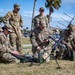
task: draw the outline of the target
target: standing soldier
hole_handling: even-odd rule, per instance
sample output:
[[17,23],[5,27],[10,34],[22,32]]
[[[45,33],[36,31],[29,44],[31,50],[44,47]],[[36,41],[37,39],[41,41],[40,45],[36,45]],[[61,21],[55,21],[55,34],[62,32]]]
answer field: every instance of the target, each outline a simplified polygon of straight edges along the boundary
[[16,41],[16,45],[18,52],[22,53],[22,37],[21,30],[23,23],[21,15],[18,13],[20,9],[20,5],[18,4],[14,4],[14,10],[7,13],[6,16],[5,15],[3,21],[6,26],[11,26],[13,30],[12,34],[11,32],[10,34],[9,38],[10,36],[10,42],[11,46],[15,47],[14,46],[14,42]]
[[42,22],[46,25],[47,29],[49,26],[47,17],[44,16],[44,8],[42,6],[39,10],[40,14],[34,17],[32,21],[32,30],[37,27],[39,26],[39,22],[42,21],[44,21]]
[[[49,49],[50,51],[48,44],[49,46],[49,42],[48,37],[50,34],[48,28],[46,28],[46,25],[42,22],[40,20],[39,25],[39,26],[35,28],[32,32],[30,37],[32,45],[32,48],[33,56],[39,60],[39,62],[41,62],[41,58],[42,58],[46,59],[46,62],[49,62],[50,58],[49,56],[47,59],[45,58],[50,54],[49,51],[50,53]],[[44,53],[45,53],[45,54],[44,55]],[[40,56],[40,54],[41,54],[41,55]]]

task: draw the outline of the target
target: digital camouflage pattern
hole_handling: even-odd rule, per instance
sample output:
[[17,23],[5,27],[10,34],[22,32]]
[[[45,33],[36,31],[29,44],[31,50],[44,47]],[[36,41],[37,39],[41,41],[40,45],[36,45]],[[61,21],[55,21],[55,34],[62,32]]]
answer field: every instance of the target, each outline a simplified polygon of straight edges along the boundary
[[47,16],[46,18],[43,14],[42,16],[38,15],[37,16],[36,15],[32,21],[32,29],[34,29],[39,26],[39,22],[42,21],[45,26],[46,24],[46,28],[50,27],[49,26]]
[[[35,28],[32,32],[30,37],[32,45],[32,51],[35,58],[39,58],[38,52],[39,53],[37,49],[35,48],[38,46],[40,46],[41,49],[40,53],[44,52],[45,50],[48,56],[50,53],[50,47],[48,46],[49,44],[49,42],[45,42],[46,39],[48,39],[48,37],[50,34],[50,32],[48,28],[46,28],[41,31],[40,30],[37,26],[37,28]],[[46,61],[48,60],[49,62],[50,56]]]
[[[75,49],[72,48],[75,48],[74,44],[75,45],[74,41],[75,43],[74,38],[75,40],[75,26],[74,25],[70,25],[68,28],[68,29],[63,30],[60,34],[61,37],[63,37],[63,39],[61,43],[63,43],[65,47],[66,45],[67,47],[70,51],[70,52]],[[59,46],[60,55],[63,55],[64,50],[60,47]]]
[[9,38],[10,36],[10,42],[13,47],[14,47],[14,43],[16,40],[16,45],[17,49],[21,54],[22,52],[22,36],[21,31],[19,27],[22,27],[23,25],[23,23],[21,15],[18,13],[14,13],[14,11],[11,11],[7,13],[6,16],[5,15],[3,21],[5,25],[11,26],[13,31],[12,34],[11,32]]
[[[15,49],[9,44],[9,36],[5,36],[5,34],[3,32],[0,32],[0,57],[2,59],[2,61],[4,61],[4,62],[15,62],[15,57],[12,56],[9,52],[12,52]],[[1,61],[1,60],[0,60]]]
[[63,30],[60,35],[62,37],[64,37],[63,42],[63,43],[67,43],[65,44],[70,45],[72,40],[73,39],[75,34],[74,35],[75,31],[75,26],[71,24],[72,25],[69,25],[67,29]]

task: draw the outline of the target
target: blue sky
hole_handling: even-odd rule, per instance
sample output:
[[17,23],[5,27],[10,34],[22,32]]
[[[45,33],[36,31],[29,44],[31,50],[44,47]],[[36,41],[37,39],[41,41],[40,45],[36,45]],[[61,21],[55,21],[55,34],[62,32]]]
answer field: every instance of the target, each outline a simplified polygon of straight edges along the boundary
[[[8,12],[13,10],[13,7],[14,3],[17,3],[21,5],[21,8],[19,12],[22,16],[24,23],[23,29],[24,28],[29,27],[30,30],[31,28],[31,24],[32,14],[33,8],[34,0],[0,0],[0,16],[3,16]],[[57,22],[60,22],[65,25],[67,26],[68,24],[69,23],[61,19],[61,17],[69,21],[71,21],[71,18],[70,18],[64,14],[62,13],[67,13],[69,16],[74,17],[75,15],[75,0],[62,0],[61,8],[57,11],[56,9],[52,15],[52,17],[51,26],[56,27],[57,27],[57,26],[61,28],[65,28],[65,26],[63,26]],[[46,0],[37,0],[36,8],[35,15],[35,17],[38,13],[39,15],[39,11],[38,11],[40,7],[44,7],[45,9],[45,15],[49,14],[48,13],[48,9],[45,8],[45,3],[44,5],[45,1]],[[75,24],[75,20],[71,23]]]

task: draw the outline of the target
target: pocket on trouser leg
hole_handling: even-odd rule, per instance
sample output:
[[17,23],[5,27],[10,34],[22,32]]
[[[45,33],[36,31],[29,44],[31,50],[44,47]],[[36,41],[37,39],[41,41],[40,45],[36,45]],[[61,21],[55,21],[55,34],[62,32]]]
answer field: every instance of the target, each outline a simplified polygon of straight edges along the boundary
[[8,53],[4,53],[3,56],[3,61],[11,63],[9,62],[16,62],[15,59],[15,57]]
[[43,59],[44,52],[38,52],[38,62],[41,63],[45,62],[44,57]]

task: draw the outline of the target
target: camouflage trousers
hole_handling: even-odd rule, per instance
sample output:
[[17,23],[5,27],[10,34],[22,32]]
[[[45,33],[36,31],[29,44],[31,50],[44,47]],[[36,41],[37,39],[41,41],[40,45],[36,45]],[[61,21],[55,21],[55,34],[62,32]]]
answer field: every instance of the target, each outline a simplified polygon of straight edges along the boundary
[[9,38],[10,38],[10,42],[11,46],[15,47],[14,46],[16,43],[16,48],[18,52],[22,53],[22,34],[18,33],[18,35],[13,32],[14,33],[10,33]]
[[[38,51],[34,46],[32,46],[32,52],[33,52],[33,56],[39,60],[40,60],[40,58],[46,59],[46,62],[49,62],[50,61],[50,56],[49,56],[50,55],[50,47],[46,47],[45,51],[44,49],[41,49],[41,51]],[[40,54],[42,54],[40,55]],[[41,57],[40,57],[41,56]]]
[[4,55],[3,53],[1,57],[0,55],[1,61],[2,62],[10,62],[8,63],[12,62],[16,62],[16,58],[10,54],[8,53],[4,53]]
[[[64,48],[60,47],[62,46],[57,46],[56,49],[56,57],[60,59],[63,58],[64,50],[65,52]],[[64,45],[63,45],[64,47],[66,46]]]

